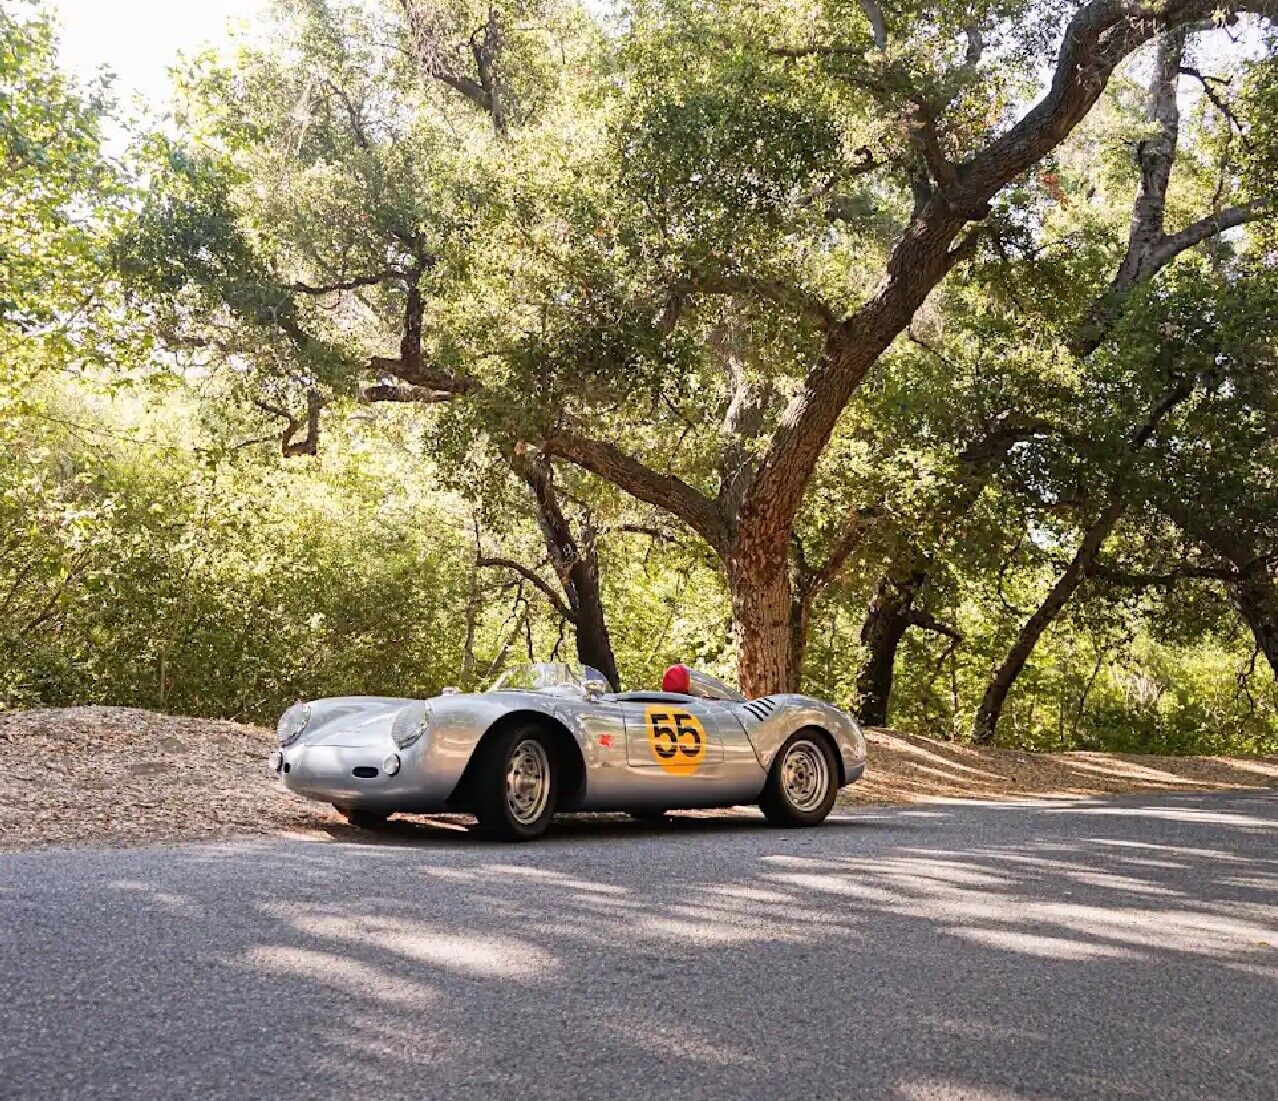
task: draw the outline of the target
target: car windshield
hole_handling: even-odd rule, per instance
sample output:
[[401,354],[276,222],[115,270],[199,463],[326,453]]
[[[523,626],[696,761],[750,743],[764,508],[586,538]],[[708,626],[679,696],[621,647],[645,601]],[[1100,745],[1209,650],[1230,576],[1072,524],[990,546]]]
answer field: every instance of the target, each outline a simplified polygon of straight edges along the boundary
[[585,692],[587,682],[596,682],[607,690],[608,682],[603,675],[589,666],[576,666],[565,663],[532,663],[513,667],[505,671],[490,687],[489,691],[511,690],[534,691],[547,691],[564,688]]

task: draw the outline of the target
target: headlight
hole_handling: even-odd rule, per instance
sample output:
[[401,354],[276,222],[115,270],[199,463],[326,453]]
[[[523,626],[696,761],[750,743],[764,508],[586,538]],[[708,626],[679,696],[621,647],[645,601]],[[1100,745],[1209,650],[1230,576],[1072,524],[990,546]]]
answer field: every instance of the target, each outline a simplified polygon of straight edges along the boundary
[[862,759],[866,758],[867,752],[866,739],[859,723],[849,712],[848,717],[850,721],[851,736],[850,738],[854,753],[858,757]]
[[392,723],[391,734],[393,740],[400,750],[406,749],[420,739],[428,727],[431,717],[430,708],[424,703],[418,702],[406,706],[397,713]]
[[305,703],[297,703],[290,707],[281,717],[277,725],[277,740],[281,746],[288,746],[297,740],[308,725],[311,715],[310,705]]

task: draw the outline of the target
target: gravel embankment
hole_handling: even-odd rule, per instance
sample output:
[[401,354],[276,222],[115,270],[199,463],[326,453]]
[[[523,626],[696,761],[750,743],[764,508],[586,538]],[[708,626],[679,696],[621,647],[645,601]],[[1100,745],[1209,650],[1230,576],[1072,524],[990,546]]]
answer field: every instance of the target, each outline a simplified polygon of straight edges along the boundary
[[[272,782],[265,763],[274,741],[270,730],[226,721],[171,717],[134,709],[110,707],[77,707],[0,713],[0,851],[69,844],[123,845],[294,832],[341,834],[350,830],[331,808],[289,795]],[[1178,758],[1090,753],[1042,754],[979,748],[872,729],[867,776],[841,797],[846,804],[907,802],[941,798],[990,799],[1054,794],[1086,795],[1170,790],[1189,791],[1278,786],[1278,758]]]

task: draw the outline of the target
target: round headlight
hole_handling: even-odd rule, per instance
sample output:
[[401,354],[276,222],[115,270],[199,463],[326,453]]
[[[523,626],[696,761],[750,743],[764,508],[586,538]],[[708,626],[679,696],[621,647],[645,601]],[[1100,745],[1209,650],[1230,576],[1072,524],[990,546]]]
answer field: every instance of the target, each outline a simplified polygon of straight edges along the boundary
[[281,717],[277,725],[277,740],[281,746],[287,746],[297,740],[308,725],[311,715],[310,705],[305,703],[297,703],[290,707]]
[[424,703],[416,702],[405,707],[397,713],[392,724],[391,737],[400,750],[406,749],[419,740],[426,731],[431,718],[430,708]]
[[866,739],[859,722],[849,714],[850,739],[855,757],[865,760],[867,753]]

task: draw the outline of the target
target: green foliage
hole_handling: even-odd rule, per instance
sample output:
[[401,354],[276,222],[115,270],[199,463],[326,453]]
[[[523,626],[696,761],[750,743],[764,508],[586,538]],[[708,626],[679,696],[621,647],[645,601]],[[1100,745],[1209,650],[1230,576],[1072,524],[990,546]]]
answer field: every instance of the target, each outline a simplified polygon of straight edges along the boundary
[[166,411],[136,408],[130,418],[68,397],[46,403],[23,430],[3,439],[4,530],[12,535],[0,560],[0,590],[9,594],[0,623],[5,660],[0,670],[0,690],[8,704],[120,701],[186,713],[269,717],[293,698],[326,694],[432,692],[457,677],[463,640],[467,562],[456,539],[462,523],[422,522],[440,514],[438,499],[425,504],[410,488],[388,494],[384,463],[351,456],[339,466],[299,468],[181,446],[191,427],[168,400]]
[[[824,326],[870,300],[913,206],[925,163],[919,111],[935,113],[933,156],[958,163],[1019,115],[1055,55],[1066,3],[911,3],[888,10],[888,42],[878,45],[861,3],[643,0],[612,23],[571,2],[285,0],[270,40],[227,57],[202,54],[178,73],[171,119],[135,139],[123,166],[102,154],[105,90],[77,88],[56,70],[52,25],[34,9],[0,18],[0,434],[0,704],[106,702],[266,719],[296,697],[351,693],[428,694],[451,682],[473,688],[512,660],[567,654],[572,630],[519,570],[476,567],[477,554],[501,555],[560,585],[514,456],[562,427],[593,436],[715,497],[732,447],[754,462],[823,350]],[[933,734],[962,735],[990,674],[1107,502],[1120,493],[1129,504],[1101,559],[1125,584],[1092,575],[1040,643],[1010,698],[1000,737],[1018,746],[1204,752],[1272,749],[1278,739],[1278,689],[1254,651],[1223,556],[1177,514],[1225,526],[1244,568],[1271,577],[1278,532],[1272,224],[1215,236],[1133,293],[1097,348],[1080,355],[1074,340],[1122,260],[1139,173],[1134,153],[1152,134],[1134,64],[1063,147],[998,195],[974,252],[922,306],[843,412],[802,505],[788,562],[795,574],[836,550],[855,516],[867,529],[811,612],[804,688],[847,707],[857,704],[862,625],[882,577],[925,574],[897,663],[891,722]],[[674,522],[563,462],[554,482],[573,526],[596,533],[609,625],[624,683],[650,686],[675,659],[733,676],[732,616],[720,562]],[[1271,59],[1226,65],[1207,84],[1230,112],[1205,95],[1186,107],[1167,205],[1168,232],[1231,204],[1273,200],[1276,82]],[[1149,410],[1181,379],[1192,391],[1134,459],[1127,446]],[[756,430],[734,439],[728,421],[734,389],[764,396]],[[321,410],[316,456],[280,459],[281,442],[296,451],[308,408]],[[367,386],[412,386],[421,404],[370,405],[356,399]],[[477,50],[488,51],[490,87],[475,89]],[[475,384],[460,401],[446,387],[463,376]]]
[[20,385],[55,361],[89,357],[112,340],[114,325],[109,288],[100,285],[104,257],[121,190],[121,179],[101,151],[101,124],[108,106],[105,87],[79,88],[57,68],[53,23],[46,14],[24,2],[0,10],[0,223],[0,417],[9,403],[20,401]]

